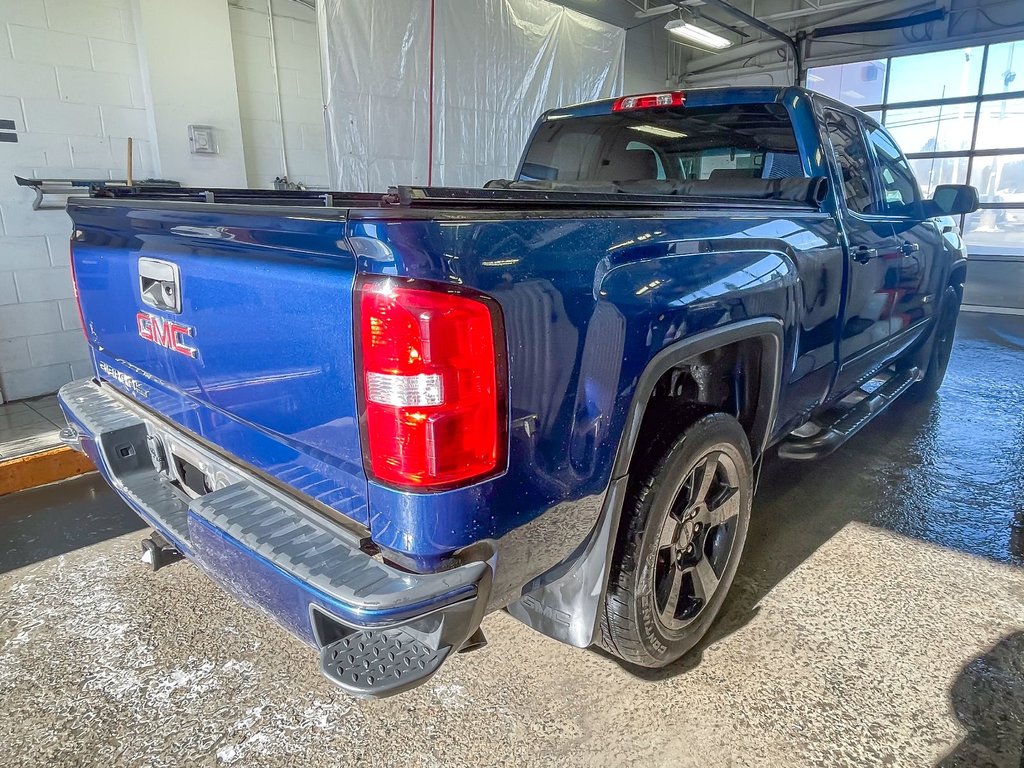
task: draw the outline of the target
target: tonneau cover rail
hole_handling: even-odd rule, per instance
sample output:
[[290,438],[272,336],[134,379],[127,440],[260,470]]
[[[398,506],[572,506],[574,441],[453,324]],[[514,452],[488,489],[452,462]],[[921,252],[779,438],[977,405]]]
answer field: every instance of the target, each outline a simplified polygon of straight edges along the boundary
[[348,208],[469,208],[490,207],[508,209],[610,208],[723,209],[762,207],[784,210],[817,210],[822,179],[798,179],[805,184],[807,195],[768,196],[761,190],[739,191],[728,195],[724,189],[707,189],[712,194],[697,194],[700,188],[694,182],[687,187],[678,186],[671,189],[671,194],[643,194],[628,191],[629,183],[621,183],[612,191],[605,185],[594,191],[569,191],[558,189],[428,187],[406,186],[392,187],[386,194],[289,190],[119,187],[95,189],[90,197],[131,202],[173,202],[236,205]]
[[[766,197],[759,190],[757,195],[725,194],[721,191],[711,195],[696,194],[694,189],[679,189],[683,194],[649,194],[629,192],[626,183],[619,183],[613,189],[603,183],[596,191],[575,191],[516,187],[506,188],[497,187],[483,188],[414,187],[400,186],[392,189],[384,199],[390,204],[411,207],[482,206],[555,208],[560,207],[586,208],[591,207],[624,208],[630,207],[693,208],[748,208],[754,205],[774,208],[807,210],[819,208],[818,204]],[[817,183],[817,179],[806,179],[801,181]]]
[[384,204],[384,196],[379,193],[332,192],[319,190],[271,190],[263,189],[171,187],[124,186],[95,188],[89,196],[96,198],[206,203],[281,206],[327,207],[341,208],[356,207],[377,207]]

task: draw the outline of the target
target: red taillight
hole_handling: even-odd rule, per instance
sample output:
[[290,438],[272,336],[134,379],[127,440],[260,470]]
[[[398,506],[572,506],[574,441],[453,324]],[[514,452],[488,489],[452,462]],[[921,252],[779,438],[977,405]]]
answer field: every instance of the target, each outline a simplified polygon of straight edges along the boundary
[[361,362],[360,385],[364,414],[364,432],[367,467],[375,478],[386,483],[416,490],[435,490],[477,480],[501,470],[505,464],[507,422],[505,395],[507,384],[502,320],[497,304],[487,297],[442,285],[398,278],[362,277],[357,291]]
[[685,103],[685,93],[680,91],[636,95],[620,97],[613,103],[613,112],[681,106]]

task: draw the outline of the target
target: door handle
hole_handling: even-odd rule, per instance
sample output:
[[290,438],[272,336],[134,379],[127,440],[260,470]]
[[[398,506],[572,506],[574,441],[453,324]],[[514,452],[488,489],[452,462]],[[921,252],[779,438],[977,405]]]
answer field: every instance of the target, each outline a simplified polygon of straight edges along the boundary
[[873,258],[877,257],[878,253],[877,249],[862,245],[853,250],[852,254],[852,258],[859,263],[864,264],[871,260]]
[[900,246],[900,252],[905,256],[909,256],[919,251],[920,247],[919,243],[913,242],[903,242]]

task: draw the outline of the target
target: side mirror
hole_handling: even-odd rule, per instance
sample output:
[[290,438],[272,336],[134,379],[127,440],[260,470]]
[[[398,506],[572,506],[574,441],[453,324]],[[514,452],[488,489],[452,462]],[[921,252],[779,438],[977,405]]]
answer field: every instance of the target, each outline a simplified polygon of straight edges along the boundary
[[936,186],[932,199],[928,204],[930,216],[951,216],[972,213],[979,209],[979,195],[977,189],[969,185],[959,185],[949,184]]

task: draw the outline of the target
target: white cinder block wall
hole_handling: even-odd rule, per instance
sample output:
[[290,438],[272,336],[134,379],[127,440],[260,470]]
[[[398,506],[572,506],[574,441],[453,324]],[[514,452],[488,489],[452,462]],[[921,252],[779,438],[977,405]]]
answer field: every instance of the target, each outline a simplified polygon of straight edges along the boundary
[[[251,187],[272,188],[275,177],[284,175],[286,162],[288,179],[313,187],[328,186],[325,134],[315,12],[304,5],[290,0],[272,0],[274,36],[272,40],[267,0],[230,0],[230,18],[247,177]],[[272,51],[276,51],[278,70],[277,82],[274,76]],[[278,106],[278,84],[279,80],[281,111]]]
[[127,136],[135,138],[135,177],[153,176],[152,148],[149,139],[145,100],[129,0],[0,0],[0,118],[15,121],[18,143],[0,142],[0,400],[13,400],[53,391],[73,377],[88,376],[90,369],[69,273],[70,221],[62,211],[35,212],[31,209],[32,193],[15,185],[13,174],[30,177],[125,178]]
[[[0,120],[14,120],[18,143],[0,142],[0,402],[53,392],[70,379],[91,374],[68,268],[70,221],[62,211],[31,211],[32,192],[14,185],[14,174],[28,177],[124,179],[127,137],[134,137],[134,178],[159,176],[198,185],[271,187],[284,168],[277,91],[270,58],[270,29],[263,0],[0,0]],[[327,185],[326,157],[314,11],[290,0],[274,0],[274,21],[289,176],[310,186]],[[185,147],[185,123],[214,124],[222,151],[218,156],[189,156]],[[185,64],[165,54],[165,48],[184,49],[193,44],[185,89],[172,76],[186,72]],[[196,67],[215,67],[215,77],[193,72]],[[159,15],[166,11],[183,18],[177,25]]]
[[[227,0],[133,0],[132,9],[136,16],[136,31],[157,158],[162,177],[190,186],[239,188],[247,186],[241,125]],[[213,129],[217,152],[213,154],[192,154],[188,136],[188,125],[210,125]]]

